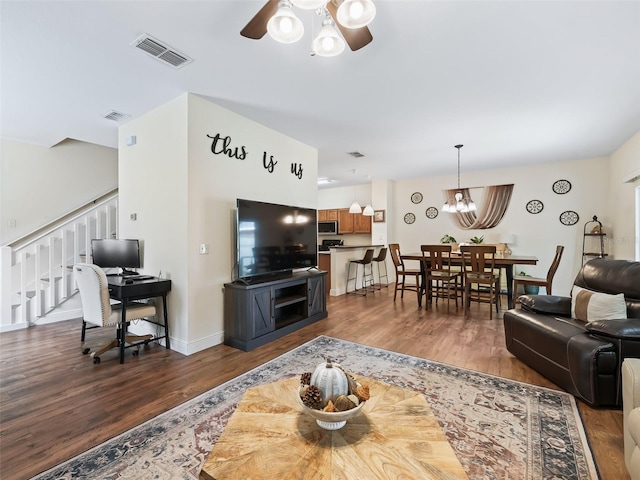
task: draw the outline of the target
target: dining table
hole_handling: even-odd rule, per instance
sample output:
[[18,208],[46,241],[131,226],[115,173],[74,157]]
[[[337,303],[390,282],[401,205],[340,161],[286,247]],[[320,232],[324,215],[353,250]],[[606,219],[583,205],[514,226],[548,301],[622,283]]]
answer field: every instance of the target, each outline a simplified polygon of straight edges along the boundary
[[[513,282],[514,270],[514,265],[537,265],[538,261],[537,257],[529,255],[511,254],[495,255],[494,263],[495,267],[505,271],[508,302],[508,309],[514,308]],[[425,274],[428,267],[428,253],[423,256],[422,252],[417,253],[401,254],[401,260],[414,260],[420,262],[421,276],[421,292],[424,293],[426,289],[425,280],[426,276]],[[452,266],[462,266],[462,255],[458,252],[451,252],[450,261]],[[418,306],[421,307],[422,303],[422,294],[418,296]]]

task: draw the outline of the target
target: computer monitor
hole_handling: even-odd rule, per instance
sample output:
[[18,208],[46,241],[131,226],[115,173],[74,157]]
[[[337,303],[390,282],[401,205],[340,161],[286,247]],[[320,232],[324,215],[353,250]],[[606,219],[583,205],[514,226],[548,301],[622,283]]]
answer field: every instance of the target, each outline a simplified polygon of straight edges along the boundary
[[93,239],[91,243],[93,263],[102,268],[120,268],[123,274],[127,274],[136,273],[129,269],[140,268],[141,264],[139,241],[136,239]]

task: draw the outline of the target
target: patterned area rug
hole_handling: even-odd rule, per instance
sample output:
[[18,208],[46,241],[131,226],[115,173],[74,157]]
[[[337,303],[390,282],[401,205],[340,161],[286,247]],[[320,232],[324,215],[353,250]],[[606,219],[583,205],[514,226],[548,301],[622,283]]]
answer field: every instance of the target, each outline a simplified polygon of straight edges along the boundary
[[470,479],[599,479],[598,475],[573,396],[568,394],[329,337],[321,336],[147,422],[34,478],[39,479],[198,479],[200,470],[246,388],[312,371],[316,365],[329,357],[357,375],[362,375],[423,393]]

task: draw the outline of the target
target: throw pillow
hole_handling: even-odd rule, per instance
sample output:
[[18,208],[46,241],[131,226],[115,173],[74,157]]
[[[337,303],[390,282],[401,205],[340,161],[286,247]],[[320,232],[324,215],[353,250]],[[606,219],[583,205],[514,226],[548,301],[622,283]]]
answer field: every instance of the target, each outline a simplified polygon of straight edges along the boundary
[[587,322],[599,320],[604,320],[627,319],[627,312],[624,294],[612,295],[593,291],[574,286],[572,291],[571,314],[573,318]]

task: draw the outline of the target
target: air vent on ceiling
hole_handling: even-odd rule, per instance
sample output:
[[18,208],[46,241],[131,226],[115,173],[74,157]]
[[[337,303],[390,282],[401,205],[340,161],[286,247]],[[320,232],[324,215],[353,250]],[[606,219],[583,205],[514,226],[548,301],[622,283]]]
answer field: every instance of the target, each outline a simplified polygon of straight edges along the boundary
[[356,158],[360,158],[366,156],[360,152],[356,151],[352,151],[354,152],[348,152],[348,154]]
[[104,118],[118,122],[127,118],[131,117],[131,115],[113,110],[103,115]]
[[157,39],[147,34],[143,34],[131,43],[131,45],[141,50],[157,59],[178,69],[192,62],[194,60],[179,52]]

